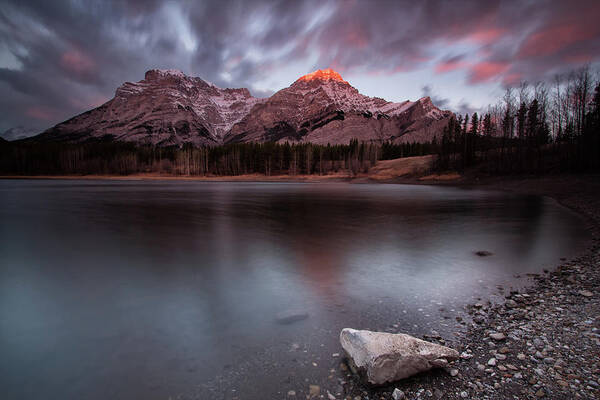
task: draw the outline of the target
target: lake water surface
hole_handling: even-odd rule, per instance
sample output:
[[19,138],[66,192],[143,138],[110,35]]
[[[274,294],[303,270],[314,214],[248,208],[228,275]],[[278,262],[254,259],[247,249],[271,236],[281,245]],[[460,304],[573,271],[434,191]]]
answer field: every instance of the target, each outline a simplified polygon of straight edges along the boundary
[[[328,377],[339,363],[339,330],[344,327],[397,331],[420,335],[434,329],[442,333],[456,330],[455,313],[478,296],[489,296],[497,284],[514,284],[513,275],[540,271],[575,253],[586,235],[577,216],[547,198],[444,187],[398,185],[136,181],[0,180],[0,392],[5,399],[53,399],[284,398],[288,390],[295,390],[299,399],[312,382],[334,392],[335,384]],[[276,318],[291,313],[308,314],[308,318],[285,325]],[[482,259],[473,253],[481,249],[495,253]]]

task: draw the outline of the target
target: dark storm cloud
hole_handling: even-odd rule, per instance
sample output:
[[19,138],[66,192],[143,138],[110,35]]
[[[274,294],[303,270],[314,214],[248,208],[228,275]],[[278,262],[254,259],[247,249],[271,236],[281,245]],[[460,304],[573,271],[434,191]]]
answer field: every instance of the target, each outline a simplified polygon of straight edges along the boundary
[[[465,74],[466,84],[477,85],[490,82],[513,83],[521,79],[533,81],[597,60],[600,54],[600,4],[596,1],[559,2],[555,1],[419,1],[284,1],[145,1],[40,1],[4,0],[0,12],[0,131],[15,125],[44,128],[108,100],[122,82],[142,79],[145,71],[151,68],[175,68],[210,81],[220,86],[249,87],[255,95],[269,95],[270,91],[253,89],[254,82],[269,76],[281,66],[314,59],[314,68],[329,67],[372,74],[391,74],[428,68],[441,77],[457,71]],[[435,98],[440,105],[447,99]]]
[[[491,1],[482,2],[462,1],[425,1],[417,3],[381,2],[350,2],[332,17],[319,33],[323,56],[329,62],[347,68],[379,69],[390,73],[420,68],[441,55],[444,59],[435,65],[435,70],[441,74],[454,70],[466,70],[471,84],[497,80],[540,79],[549,73],[561,72],[583,62],[598,61],[600,40],[600,4],[596,1],[563,2],[549,1],[524,2],[516,1]],[[445,54],[446,48],[459,43],[474,49],[472,54]]]

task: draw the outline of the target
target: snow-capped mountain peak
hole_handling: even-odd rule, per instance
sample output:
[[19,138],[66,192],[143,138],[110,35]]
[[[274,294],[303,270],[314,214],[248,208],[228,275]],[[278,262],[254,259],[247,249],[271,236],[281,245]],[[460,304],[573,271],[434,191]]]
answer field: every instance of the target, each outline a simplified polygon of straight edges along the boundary
[[330,143],[346,143],[353,138],[368,141],[427,141],[433,138],[447,121],[452,113],[438,109],[426,98],[416,101],[390,102],[381,98],[365,96],[343,79],[340,74],[331,69],[316,71],[303,76],[297,80],[290,86],[279,91],[253,110],[237,124],[233,126],[226,138],[226,142],[251,141],[306,141],[325,144]]
[[188,142],[197,145],[213,145],[232,142],[265,141],[289,141],[323,143],[345,143],[354,138],[366,141],[427,141],[437,134],[451,114],[434,106],[428,97],[417,101],[389,102],[381,98],[365,96],[343,79],[339,73],[331,69],[318,70],[301,77],[290,86],[265,99],[254,98],[247,89],[221,89],[197,77],[186,76],[182,71],[153,69],[146,72],[144,79],[137,82],[127,82],[117,88],[114,98],[99,107],[72,118],[44,132],[38,139],[78,141],[109,137],[115,140],[164,145],[180,145]]
[[332,69],[325,69],[313,72],[303,76],[294,82],[289,88],[283,89],[283,91],[290,91],[298,93],[304,96],[317,97],[324,93],[328,98],[324,101],[333,103],[337,108],[346,112],[356,111],[361,112],[365,111],[372,113],[376,118],[378,114],[384,114],[388,116],[393,116],[403,112],[415,103],[407,100],[399,103],[390,102],[378,97],[371,97],[363,95],[355,88],[341,77],[341,75]]

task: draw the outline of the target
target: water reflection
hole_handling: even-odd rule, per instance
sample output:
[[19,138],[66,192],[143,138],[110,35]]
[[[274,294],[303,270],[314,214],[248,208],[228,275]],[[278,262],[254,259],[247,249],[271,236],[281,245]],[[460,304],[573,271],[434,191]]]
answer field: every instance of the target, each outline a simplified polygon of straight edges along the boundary
[[[162,398],[189,391],[227,371],[234,371],[248,395],[265,381],[277,390],[298,373],[299,355],[289,351],[291,343],[317,347],[310,355],[337,352],[337,333],[342,326],[383,329],[395,321],[417,333],[435,327],[437,319],[424,321],[442,305],[448,308],[460,306],[492,285],[511,280],[513,274],[536,271],[570,254],[583,235],[577,218],[548,199],[482,191],[419,186],[389,185],[131,182],[0,181],[0,388],[11,398],[63,397],[68,398]],[[310,318],[287,327],[274,324],[275,315],[286,309],[300,309],[309,312]],[[477,250],[490,250],[495,256],[480,259],[472,253]],[[265,365],[279,365],[266,378]],[[252,362],[262,367],[239,369]]]

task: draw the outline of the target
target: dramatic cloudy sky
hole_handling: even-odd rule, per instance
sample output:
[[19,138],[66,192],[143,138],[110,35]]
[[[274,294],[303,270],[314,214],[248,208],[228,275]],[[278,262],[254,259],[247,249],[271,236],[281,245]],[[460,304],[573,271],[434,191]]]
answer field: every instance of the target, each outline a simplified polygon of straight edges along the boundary
[[122,82],[142,80],[146,70],[153,68],[174,68],[224,87],[248,87],[255,96],[266,96],[290,84],[300,76],[319,68],[332,67],[364,94],[397,101],[429,95],[440,106],[461,112],[484,106],[506,86],[522,80],[537,81],[589,63],[595,68],[600,60],[600,1],[493,1],[377,1],[304,1],[300,0],[284,1],[186,1],[0,0],[0,131],[17,125],[42,129],[109,100]]

